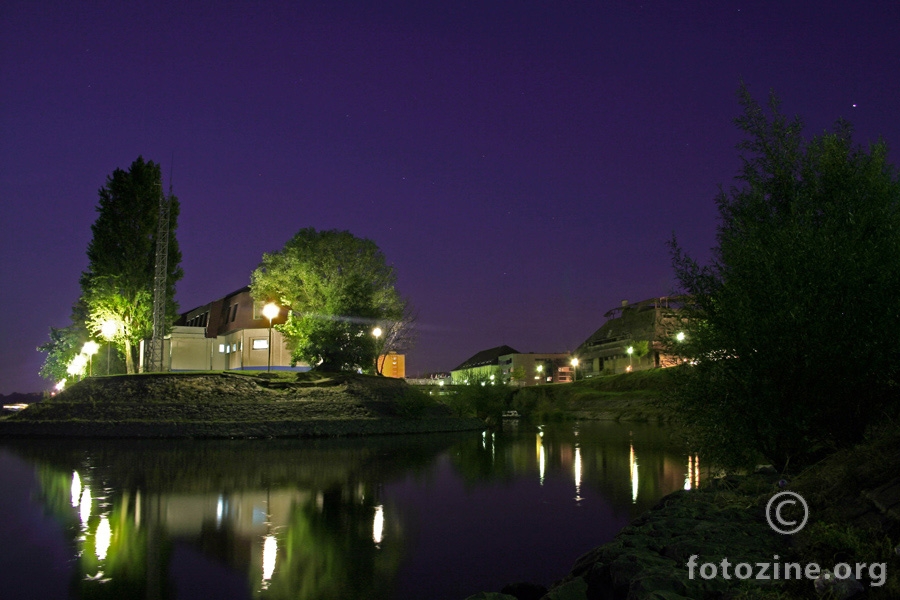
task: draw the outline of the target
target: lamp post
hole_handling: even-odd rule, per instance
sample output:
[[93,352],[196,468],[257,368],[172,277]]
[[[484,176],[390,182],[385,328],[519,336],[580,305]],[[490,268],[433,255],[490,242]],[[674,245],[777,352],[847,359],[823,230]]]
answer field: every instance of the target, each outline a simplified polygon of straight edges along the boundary
[[107,377],[110,373],[110,348],[113,340],[118,330],[118,325],[116,321],[111,319],[108,319],[101,324],[101,335],[107,342]]
[[272,321],[280,312],[280,308],[275,304],[270,302],[265,305],[262,310],[263,315],[269,320],[268,343],[267,342],[268,352],[267,372],[270,372],[271,368],[272,340]]
[[571,361],[571,364],[573,368],[573,383],[577,381],[577,367],[579,363],[579,359],[577,357],[573,357]]
[[634,347],[633,346],[629,346],[626,351],[629,357],[629,372],[633,369],[633,365],[632,356],[634,351]]
[[93,341],[89,341],[84,344],[82,349],[82,353],[88,356],[89,366],[89,376],[92,377],[92,356],[98,352],[99,348],[99,344]]
[[375,339],[375,349],[376,353],[375,360],[375,369],[376,375],[380,375],[378,364],[379,354],[380,354],[378,345],[379,339],[383,332],[380,327],[377,326],[373,329],[372,333]]

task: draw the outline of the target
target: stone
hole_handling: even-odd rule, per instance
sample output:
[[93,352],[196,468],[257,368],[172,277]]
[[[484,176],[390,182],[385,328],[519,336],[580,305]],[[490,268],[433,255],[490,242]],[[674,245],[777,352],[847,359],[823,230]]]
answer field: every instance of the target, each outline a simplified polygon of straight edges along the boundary
[[824,570],[814,582],[814,588],[818,596],[836,600],[849,600],[864,592],[864,588],[862,584],[853,577],[852,575],[844,579],[838,579],[831,570]]

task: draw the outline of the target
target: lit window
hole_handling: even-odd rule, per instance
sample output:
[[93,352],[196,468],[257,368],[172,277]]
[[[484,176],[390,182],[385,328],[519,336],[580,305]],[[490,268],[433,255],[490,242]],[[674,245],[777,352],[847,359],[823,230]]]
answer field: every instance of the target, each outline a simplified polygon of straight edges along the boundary
[[219,352],[222,353],[226,353],[226,346],[223,344],[219,344]]
[[268,349],[268,340],[265,338],[260,338],[256,339],[252,339],[252,350],[263,350]]

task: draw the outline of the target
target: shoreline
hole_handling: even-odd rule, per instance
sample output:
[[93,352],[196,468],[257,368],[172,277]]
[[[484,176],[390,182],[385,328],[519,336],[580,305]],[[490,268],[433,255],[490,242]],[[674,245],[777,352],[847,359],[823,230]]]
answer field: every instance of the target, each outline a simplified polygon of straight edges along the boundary
[[440,417],[411,419],[397,417],[393,418],[349,419],[321,419],[264,423],[258,422],[187,422],[175,423],[139,421],[62,422],[44,421],[0,421],[0,439],[7,438],[49,437],[56,438],[184,438],[222,439],[227,438],[296,438],[343,437],[472,431],[483,429],[485,424],[479,419]]
[[0,419],[0,437],[155,438],[301,438],[451,432],[483,429],[485,425],[481,419],[454,416],[447,407],[401,380],[360,375],[307,373],[286,375],[225,372],[221,373],[149,374],[85,379],[56,396]]

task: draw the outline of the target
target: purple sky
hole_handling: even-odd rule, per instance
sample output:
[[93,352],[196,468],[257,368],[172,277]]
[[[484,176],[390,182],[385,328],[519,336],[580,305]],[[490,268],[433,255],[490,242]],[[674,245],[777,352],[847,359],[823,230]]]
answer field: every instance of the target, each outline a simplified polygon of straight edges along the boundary
[[674,282],[666,242],[674,231],[693,255],[705,259],[714,242],[716,215],[713,199],[720,184],[730,185],[737,168],[736,89],[742,79],[759,100],[774,88],[788,113],[803,116],[809,134],[824,131],[839,117],[849,118],[863,144],[882,136],[894,149],[900,147],[900,4],[893,2],[530,2],[522,1],[434,2],[51,2],[6,0],[0,10],[0,291],[8,315],[0,323],[0,394],[48,388],[37,375],[50,326],[65,326],[77,296],[100,188],[114,168],[127,168],[138,155],[160,163],[182,204],[178,233],[185,273],[175,297],[184,311],[245,286],[264,252],[278,250],[301,227],[346,229],[376,242],[396,269],[399,289],[419,311],[420,341],[408,355],[408,374],[451,369],[479,350],[506,343],[525,353],[573,350],[603,323],[603,313],[625,299],[636,301],[673,292]]

